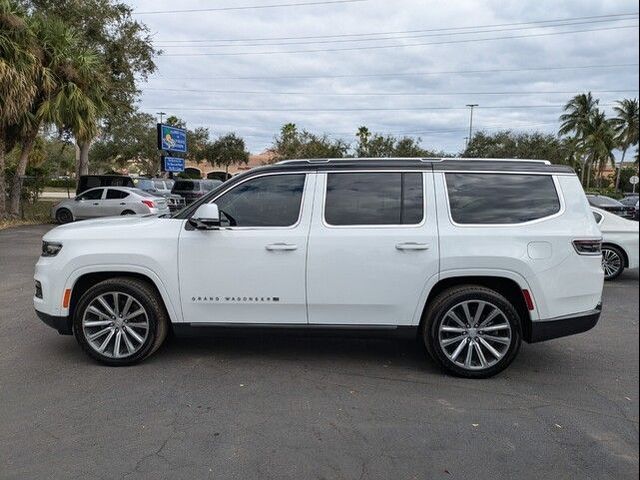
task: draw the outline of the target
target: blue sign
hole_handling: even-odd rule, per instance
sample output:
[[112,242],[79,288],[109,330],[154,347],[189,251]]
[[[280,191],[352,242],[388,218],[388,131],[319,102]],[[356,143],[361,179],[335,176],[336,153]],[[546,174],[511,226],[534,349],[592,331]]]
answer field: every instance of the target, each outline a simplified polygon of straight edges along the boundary
[[185,153],[187,152],[187,130],[163,124],[158,124],[158,149],[167,151]]
[[165,156],[163,159],[163,171],[168,172],[183,172],[185,169],[185,160],[184,158]]

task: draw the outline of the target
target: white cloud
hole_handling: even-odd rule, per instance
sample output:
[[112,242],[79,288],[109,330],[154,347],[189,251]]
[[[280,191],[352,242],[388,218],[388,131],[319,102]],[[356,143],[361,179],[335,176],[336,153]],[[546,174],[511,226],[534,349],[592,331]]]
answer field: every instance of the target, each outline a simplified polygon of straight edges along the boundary
[[[379,132],[429,132],[421,135],[425,147],[457,153],[462,147],[468,124],[467,110],[397,111],[313,111],[317,109],[433,107],[464,107],[468,102],[481,104],[473,117],[476,128],[514,127],[555,131],[559,108],[514,109],[492,109],[487,107],[505,105],[560,105],[572,95],[564,94],[499,96],[471,95],[447,96],[335,96],[227,94],[159,91],[163,89],[323,93],[405,92],[449,93],[454,92],[475,92],[623,90],[638,88],[638,67],[572,70],[546,70],[474,74],[449,74],[413,76],[224,79],[215,77],[242,76],[275,77],[287,75],[310,76],[532,68],[585,65],[604,65],[638,63],[638,28],[467,43],[350,51],[234,56],[161,56],[157,61],[158,71],[143,88],[141,108],[153,114],[159,107],[186,120],[192,126],[208,126],[215,135],[234,130],[245,137],[251,150],[257,152],[268,146],[282,124],[290,121],[315,132],[337,134],[351,141],[347,134],[363,124]],[[599,23],[521,31],[508,31],[469,36],[455,35],[372,42],[350,42],[298,45],[211,47],[192,43],[190,48],[177,48],[176,40],[230,39],[317,36],[475,26],[637,12],[635,1],[530,1],[510,0],[464,1],[371,0],[359,3],[253,10],[155,15],[142,15],[138,18],[149,25],[159,45],[175,45],[163,48],[166,54],[186,53],[306,50],[345,48],[368,45],[422,43],[482,37],[513,36],[561,30],[599,29],[639,23],[637,18],[613,23]],[[206,1],[139,0],[130,2],[137,11],[187,9],[275,3],[268,0]],[[206,111],[199,108],[284,109],[311,109],[303,112]],[[625,96],[638,96],[634,93],[596,93],[604,104]]]

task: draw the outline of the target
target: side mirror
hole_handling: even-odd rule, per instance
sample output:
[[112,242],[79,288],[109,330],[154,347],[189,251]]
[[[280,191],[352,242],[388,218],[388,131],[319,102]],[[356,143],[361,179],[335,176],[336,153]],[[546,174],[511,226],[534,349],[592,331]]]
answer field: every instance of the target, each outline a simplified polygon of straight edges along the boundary
[[188,220],[191,225],[197,229],[202,230],[212,230],[219,229],[220,225],[220,216],[218,206],[214,203],[207,203],[199,206],[190,219]]

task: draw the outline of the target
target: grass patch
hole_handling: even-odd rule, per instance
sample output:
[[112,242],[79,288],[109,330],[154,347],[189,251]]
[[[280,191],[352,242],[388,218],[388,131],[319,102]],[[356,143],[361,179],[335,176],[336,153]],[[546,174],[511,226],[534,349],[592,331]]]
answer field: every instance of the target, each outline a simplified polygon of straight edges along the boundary
[[20,217],[0,219],[0,230],[11,227],[25,225],[41,224],[52,223],[51,212],[52,207],[57,201],[39,200],[33,203],[23,203],[23,214],[22,218]]

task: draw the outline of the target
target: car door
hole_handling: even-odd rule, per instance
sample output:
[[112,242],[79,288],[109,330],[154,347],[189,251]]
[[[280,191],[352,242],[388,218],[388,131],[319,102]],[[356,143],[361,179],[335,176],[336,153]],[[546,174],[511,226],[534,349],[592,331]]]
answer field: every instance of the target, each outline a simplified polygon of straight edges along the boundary
[[77,197],[74,206],[74,214],[75,218],[92,218],[102,215],[100,210],[105,188],[94,188],[83,193]]
[[305,269],[308,233],[311,213],[311,202],[315,179],[314,175],[298,172],[254,176],[223,191],[212,200],[219,208],[222,226],[219,230],[196,230],[186,222],[179,241],[179,257],[180,293],[184,319],[187,323],[216,324],[307,324],[306,312]]
[[102,202],[102,215],[106,215],[110,216],[119,215],[126,210],[131,210],[127,203],[131,201],[131,196],[129,192],[122,190],[111,188],[107,188],[105,199]]
[[420,315],[417,308],[426,290],[427,283],[437,278],[439,268],[438,237],[432,174],[418,171],[363,171],[343,172],[338,171],[318,174],[308,253],[308,315],[310,324],[380,326],[412,325]]

